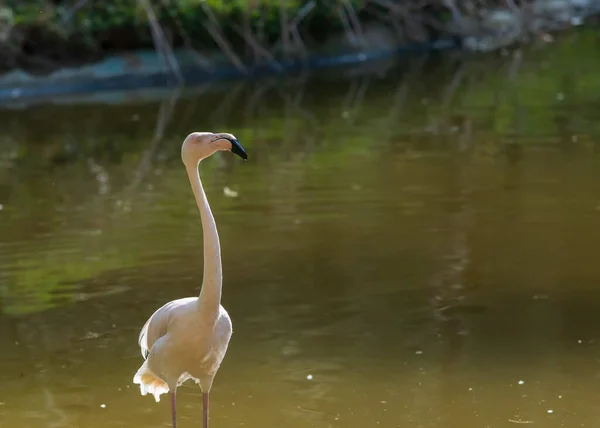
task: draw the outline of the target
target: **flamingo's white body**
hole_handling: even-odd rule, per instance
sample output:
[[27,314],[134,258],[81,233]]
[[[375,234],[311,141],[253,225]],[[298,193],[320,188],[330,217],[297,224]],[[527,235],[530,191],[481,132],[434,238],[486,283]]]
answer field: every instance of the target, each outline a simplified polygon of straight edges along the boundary
[[209,394],[214,378],[226,353],[232,333],[232,322],[227,312],[221,305],[222,275],[219,239],[214,219],[204,192],[198,171],[199,162],[220,150],[229,150],[246,160],[247,155],[235,137],[230,134],[196,133],[189,134],[182,146],[182,159],[185,165],[201,216],[204,238],[204,279],[199,297],[189,297],[171,301],[155,311],[142,328],[139,339],[142,356],[146,359],[135,375],[133,382],[139,384],[142,395],[152,394],[158,403],[161,394],[170,392],[172,403],[172,418],[173,428],[176,426],[176,409],[175,396],[177,387],[188,379],[193,379],[203,390],[203,422],[204,428],[208,427],[208,416]]

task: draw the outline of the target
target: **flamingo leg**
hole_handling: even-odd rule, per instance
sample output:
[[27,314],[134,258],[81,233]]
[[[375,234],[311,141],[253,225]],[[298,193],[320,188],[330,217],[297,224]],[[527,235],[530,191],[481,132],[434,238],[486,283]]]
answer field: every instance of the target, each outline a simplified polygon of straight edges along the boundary
[[172,428],[176,428],[176,392],[174,391],[172,392],[171,393],[171,398],[172,416]]
[[209,405],[209,393],[207,392],[208,393],[203,393],[203,428],[208,428]]

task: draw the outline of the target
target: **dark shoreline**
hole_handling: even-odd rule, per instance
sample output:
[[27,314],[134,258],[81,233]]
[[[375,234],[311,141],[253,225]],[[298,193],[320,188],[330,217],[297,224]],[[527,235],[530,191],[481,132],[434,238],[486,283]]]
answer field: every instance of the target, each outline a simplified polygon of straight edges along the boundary
[[[449,39],[430,43],[415,43],[395,48],[381,49],[368,52],[350,53],[338,55],[313,56],[304,61],[296,61],[280,62],[278,67],[268,64],[251,68],[243,72],[234,67],[225,67],[209,72],[194,66],[182,68],[181,72],[185,85],[191,85],[244,78],[256,78],[336,67],[350,66],[380,60],[399,55],[407,55],[459,48],[458,40]],[[73,77],[57,78],[48,76],[28,81],[15,82],[9,87],[0,87],[0,103],[18,102],[34,98],[42,100],[61,95],[71,95],[96,92],[177,86],[178,82],[167,72],[156,70],[145,73],[128,72],[124,70],[111,76],[77,76],[77,69],[74,69]]]

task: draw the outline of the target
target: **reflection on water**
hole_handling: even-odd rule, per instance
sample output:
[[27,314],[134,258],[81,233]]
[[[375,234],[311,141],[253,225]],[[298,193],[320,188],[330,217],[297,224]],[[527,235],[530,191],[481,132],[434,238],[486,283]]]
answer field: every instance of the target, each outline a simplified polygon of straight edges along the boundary
[[[181,141],[190,130],[228,131],[236,134],[250,152],[247,164],[218,154],[201,168],[222,238],[225,277],[224,304],[232,315],[235,331],[228,355],[213,387],[213,426],[364,427],[506,427],[526,422],[545,427],[598,426],[600,417],[596,404],[600,324],[597,247],[600,237],[600,159],[597,155],[599,104],[589,89],[598,68],[587,60],[564,65],[564,58],[534,51],[525,55],[498,59],[496,64],[416,61],[386,75],[326,76],[262,82],[197,93],[182,91],[157,103],[135,102],[109,106],[42,106],[23,111],[4,111],[0,140],[0,392],[0,427],[58,427],[165,426],[169,423],[168,403],[142,397],[130,380],[141,361],[137,344],[139,328],[156,307],[171,299],[199,292],[202,258],[200,221],[179,155]],[[179,396],[182,427],[201,423],[201,391],[188,384]]]

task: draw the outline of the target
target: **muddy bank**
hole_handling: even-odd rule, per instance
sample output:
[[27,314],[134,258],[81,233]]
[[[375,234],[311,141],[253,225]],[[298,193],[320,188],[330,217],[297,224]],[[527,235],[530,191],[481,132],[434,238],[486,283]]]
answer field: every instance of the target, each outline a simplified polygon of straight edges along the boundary
[[[117,53],[88,64],[62,67],[45,74],[34,74],[21,69],[11,70],[0,77],[0,104],[13,103],[32,98],[43,99],[59,96],[94,92],[98,93],[122,90],[129,90],[209,83],[214,84],[219,81],[244,78],[251,79],[287,73],[295,73],[333,67],[356,66],[368,67],[369,63],[399,56],[457,48],[459,40],[452,38],[406,43],[400,42],[389,29],[381,25],[372,24],[363,26],[363,44],[359,50],[348,42],[343,33],[332,35],[320,46],[301,57],[277,58],[270,61],[244,63],[241,68],[232,63],[226,55],[216,49],[203,54],[211,58],[210,63],[199,63],[197,50],[183,47],[169,51],[169,61],[161,53],[151,49]],[[175,70],[171,64],[176,64]]]

